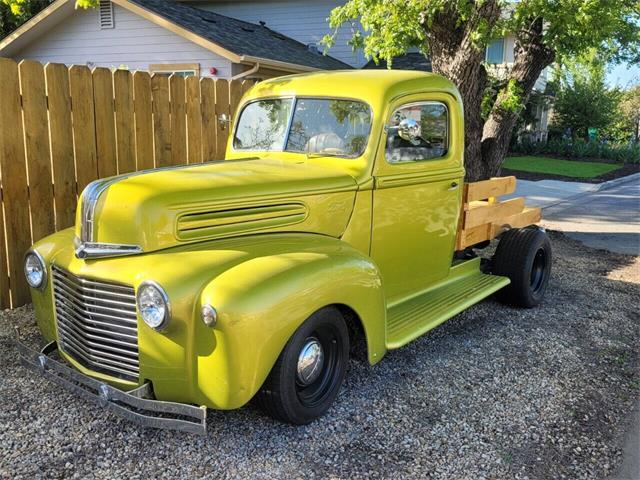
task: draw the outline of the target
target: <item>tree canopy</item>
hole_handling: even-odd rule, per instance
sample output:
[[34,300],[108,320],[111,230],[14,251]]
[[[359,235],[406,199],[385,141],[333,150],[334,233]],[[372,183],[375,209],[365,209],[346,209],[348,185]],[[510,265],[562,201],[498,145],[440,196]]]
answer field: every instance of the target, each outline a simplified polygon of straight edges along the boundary
[[609,89],[606,84],[606,62],[594,51],[585,58],[569,61],[557,69],[555,82],[556,96],[554,104],[553,126],[563,132],[570,131],[574,138],[588,139],[588,128],[595,128],[601,131],[614,123],[618,112],[618,105],[621,98],[621,92],[617,89]]
[[[451,79],[458,87],[465,104],[465,161],[469,179],[488,177],[497,173],[503,160],[519,113],[524,106],[541,72],[555,61],[561,63],[595,48],[610,60],[640,61],[640,0],[523,0],[517,3],[501,0],[349,0],[345,5],[335,8],[328,19],[333,32],[323,39],[329,48],[333,43],[338,29],[347,25],[352,25],[352,46],[364,49],[364,54],[376,61],[385,60],[391,67],[395,57],[415,48],[430,57],[434,71]],[[502,74],[501,87],[490,107],[484,104],[486,117],[482,116],[483,100],[490,76],[485,63],[485,49],[490,42],[508,34],[515,37],[514,60]]]

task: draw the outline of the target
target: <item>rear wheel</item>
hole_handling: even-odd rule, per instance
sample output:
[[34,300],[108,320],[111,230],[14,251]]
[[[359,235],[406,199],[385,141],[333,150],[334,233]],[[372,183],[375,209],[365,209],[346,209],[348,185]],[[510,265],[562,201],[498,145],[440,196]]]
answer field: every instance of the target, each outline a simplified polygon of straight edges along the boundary
[[508,277],[512,283],[500,291],[498,295],[501,301],[513,305],[529,308],[539,305],[544,298],[551,272],[552,253],[549,238],[544,230],[533,226],[520,229],[512,229],[504,233],[501,238],[495,254],[492,260],[492,273]]
[[324,414],[330,407],[339,391],[346,372],[349,348],[349,336],[346,324],[338,308],[327,307],[311,315],[298,329],[287,343],[262,387],[258,397],[261,405],[266,412],[278,420],[293,424],[307,424]]

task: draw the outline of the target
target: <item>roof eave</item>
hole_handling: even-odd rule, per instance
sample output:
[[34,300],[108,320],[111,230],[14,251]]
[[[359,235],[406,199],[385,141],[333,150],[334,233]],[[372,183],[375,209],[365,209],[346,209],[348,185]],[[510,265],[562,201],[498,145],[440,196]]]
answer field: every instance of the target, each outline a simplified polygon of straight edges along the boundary
[[51,22],[55,24],[59,21],[61,16],[66,16],[73,12],[75,8],[75,0],[56,0],[3,39],[0,42],[0,55],[9,57],[28,44],[28,37],[24,37],[35,28],[46,26],[47,22]]

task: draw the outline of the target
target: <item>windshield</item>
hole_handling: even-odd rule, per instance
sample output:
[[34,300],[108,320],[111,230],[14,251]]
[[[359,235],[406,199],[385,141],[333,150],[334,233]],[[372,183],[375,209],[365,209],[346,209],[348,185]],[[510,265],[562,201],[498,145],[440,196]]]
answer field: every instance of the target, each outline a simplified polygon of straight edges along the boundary
[[236,150],[271,151],[281,151],[300,152],[310,154],[350,157],[360,156],[364,152],[371,127],[371,112],[369,106],[359,101],[335,99],[289,98],[254,101],[244,108],[237,124],[233,145]]

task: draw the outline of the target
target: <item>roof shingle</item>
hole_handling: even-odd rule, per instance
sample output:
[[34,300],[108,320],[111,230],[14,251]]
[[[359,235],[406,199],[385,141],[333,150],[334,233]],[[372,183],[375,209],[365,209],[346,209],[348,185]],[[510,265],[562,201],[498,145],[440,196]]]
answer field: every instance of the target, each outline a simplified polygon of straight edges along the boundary
[[133,3],[177,25],[238,55],[245,55],[322,69],[351,69],[351,66],[333,57],[310,51],[306,45],[291,38],[274,31],[263,25],[258,25],[179,3],[171,1],[151,0],[128,0]]

